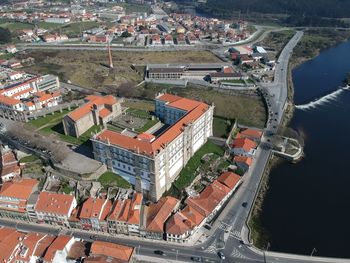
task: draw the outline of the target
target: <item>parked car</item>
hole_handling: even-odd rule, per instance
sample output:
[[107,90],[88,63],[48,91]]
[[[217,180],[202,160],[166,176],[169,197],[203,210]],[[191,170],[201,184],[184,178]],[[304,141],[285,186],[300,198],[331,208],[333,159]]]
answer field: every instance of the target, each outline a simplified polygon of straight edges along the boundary
[[203,262],[203,261],[202,257],[193,256],[192,258],[191,256],[191,260],[197,262]]
[[166,255],[163,251],[159,250],[155,250],[154,253],[158,255],[165,256]]

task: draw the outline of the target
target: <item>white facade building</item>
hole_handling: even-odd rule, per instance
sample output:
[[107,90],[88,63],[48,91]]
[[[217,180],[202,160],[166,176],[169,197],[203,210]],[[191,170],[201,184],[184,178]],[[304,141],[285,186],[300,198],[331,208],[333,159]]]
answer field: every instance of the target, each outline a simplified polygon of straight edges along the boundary
[[107,130],[103,131],[92,138],[94,155],[95,159],[104,163],[112,170],[134,185],[136,190],[143,193],[146,198],[154,201],[158,200],[165,191],[169,189],[172,183],[191,157],[202,145],[206,143],[208,137],[212,136],[212,124],[214,107],[201,102],[179,97],[169,94],[162,94],[157,97],[155,102],[156,108],[155,114],[161,121],[169,126],[164,132],[157,136],[150,134],[142,133],[135,137],[130,137],[123,134]]

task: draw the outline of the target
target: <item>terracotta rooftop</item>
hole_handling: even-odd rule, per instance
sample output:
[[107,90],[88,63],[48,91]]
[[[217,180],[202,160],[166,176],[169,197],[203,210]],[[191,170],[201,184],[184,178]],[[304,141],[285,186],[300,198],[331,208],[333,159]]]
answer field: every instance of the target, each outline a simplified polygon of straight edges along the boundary
[[130,247],[113,243],[106,242],[100,241],[94,241],[92,244],[90,252],[90,256],[98,256],[100,255],[110,257],[115,259],[119,259],[122,262],[129,262],[133,253],[134,249],[133,247]]
[[165,229],[167,234],[180,235],[182,235],[191,230],[191,227],[192,223],[180,212],[178,212],[176,213],[170,217],[166,223]]
[[118,218],[122,208],[123,202],[123,201],[119,199],[114,202],[114,204],[113,209],[109,216],[106,218],[109,220],[117,220],[117,218]]
[[130,207],[131,201],[130,199],[126,199],[123,205],[120,213],[118,217],[117,221],[121,221],[126,222],[128,219]]
[[36,185],[38,185],[38,181],[35,179],[24,179],[20,178],[22,179],[15,179],[11,181],[7,182],[5,182],[2,186],[0,192],[0,196],[7,197],[15,198],[24,200],[28,200]]
[[0,238],[1,236],[0,243],[0,262],[10,262],[10,256],[14,256],[15,250],[19,247],[20,243],[20,239],[23,239],[25,235],[24,233],[20,233],[15,230],[16,229],[8,228],[1,228],[0,231]]
[[139,225],[140,223],[140,211],[141,209],[143,196],[142,193],[135,193],[135,194],[131,203],[130,208],[129,217],[128,215],[127,223],[130,224]]
[[102,212],[108,200],[107,199],[95,198],[90,197],[84,202],[82,207],[80,211],[79,218],[88,219],[95,218],[100,219],[102,214]]
[[164,94],[156,99],[170,101],[177,107],[183,107],[183,110],[190,109],[186,114],[173,125],[171,126],[158,137],[151,141],[141,140],[137,137],[133,138],[119,133],[114,131],[106,130],[95,136],[94,138],[101,141],[108,142],[119,147],[127,149],[131,151],[150,156],[153,156],[167,144],[174,140],[178,136],[182,133],[185,126],[201,117],[207,110],[209,106],[204,103],[182,98],[180,97],[169,94]]
[[31,254],[32,255],[33,255],[41,240],[43,240],[46,236],[46,234],[42,234],[33,232],[26,234],[26,235],[21,243],[22,243],[22,245],[20,249],[21,250],[16,256],[14,259],[14,262],[25,262],[23,261],[29,262]]
[[224,172],[219,176],[217,180],[224,185],[231,189],[235,188],[237,184],[238,184],[241,179],[242,178],[238,175],[232,172]]
[[241,129],[240,133],[242,137],[249,137],[253,138],[260,139],[262,135],[262,131],[260,130],[248,128],[244,129]]
[[247,138],[239,138],[239,134],[236,139],[233,141],[232,146],[235,148],[243,148],[244,151],[248,152],[252,149],[256,148],[257,146],[257,144],[253,141]]
[[239,156],[234,156],[233,160],[236,162],[248,164],[246,165],[251,166],[253,162],[253,159],[251,157]]
[[0,95],[0,104],[2,104],[12,106],[16,105],[21,103],[21,101],[13,98],[2,95]]
[[57,237],[48,248],[47,251],[46,251],[43,259],[47,262],[52,262],[53,259],[57,251],[62,251],[65,247],[67,244],[73,237],[64,235],[61,235]]
[[214,180],[212,184],[208,185],[199,195],[199,196],[194,197],[190,197],[186,199],[186,203],[190,206],[191,206],[204,216],[207,217],[216,207],[224,198],[230,191],[230,189],[216,180]]
[[197,210],[192,207],[188,205],[180,212],[187,218],[187,219],[191,221],[191,227],[199,226],[205,218],[202,214],[200,214]]
[[[86,115],[90,113],[93,109],[93,105],[112,105],[116,103],[117,103],[117,99],[113,96],[110,95],[102,97],[104,96],[89,95],[86,98],[87,103],[86,103],[68,114],[67,116],[69,116],[72,120],[77,121]],[[101,113],[105,115],[105,112]]]
[[164,232],[164,225],[166,221],[178,204],[179,200],[170,196],[166,196],[168,197],[163,197],[155,204],[151,204],[149,207],[147,215],[146,223],[146,227],[147,231],[154,232]]
[[45,192],[41,192],[39,195],[36,205],[35,210],[38,212],[52,213],[57,214],[64,215],[68,215],[74,199],[75,199],[73,195],[60,194],[54,193]]

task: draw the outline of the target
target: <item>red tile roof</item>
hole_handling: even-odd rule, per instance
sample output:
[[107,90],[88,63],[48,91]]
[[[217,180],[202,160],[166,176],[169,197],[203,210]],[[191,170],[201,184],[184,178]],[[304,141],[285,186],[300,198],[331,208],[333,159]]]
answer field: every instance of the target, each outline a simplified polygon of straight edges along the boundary
[[197,210],[192,207],[188,205],[180,212],[191,222],[191,227],[199,226],[205,218],[202,214],[200,214]]
[[24,200],[28,200],[31,194],[34,190],[36,185],[38,185],[38,181],[35,179],[14,179],[14,180],[7,182],[4,183],[1,188],[0,192],[0,196],[5,197],[9,197]]
[[239,156],[234,156],[233,160],[236,162],[240,163],[244,163],[248,165],[249,166],[251,166],[253,162],[253,159],[251,157]]
[[240,133],[242,137],[248,137],[253,138],[260,139],[262,135],[262,131],[260,130],[248,128],[244,129],[241,129]]
[[62,251],[70,240],[75,237],[72,237],[64,235],[61,235],[57,237],[48,248],[43,258],[45,262],[52,262],[53,259],[57,251]]
[[255,149],[257,146],[257,144],[253,141],[247,138],[239,138],[239,134],[235,140],[234,140],[232,144],[233,148],[243,148],[244,150],[244,151],[248,152],[252,149]]
[[0,103],[6,105],[13,106],[21,103],[21,101],[13,98],[2,95],[0,95]]
[[73,195],[60,194],[54,193],[45,192],[41,192],[39,195],[36,205],[35,210],[38,212],[50,213],[69,216],[69,211],[72,205],[74,199],[75,199]]
[[[109,95],[104,97],[102,96],[90,95],[86,97],[87,103],[81,106],[68,114],[67,116],[69,116],[72,120],[77,121],[88,114],[93,110],[93,105],[112,105],[116,103],[117,103],[117,99],[113,96]],[[105,114],[104,111],[103,114]]]
[[191,230],[191,222],[180,212],[178,212],[176,213],[170,217],[166,223],[166,228],[165,226],[166,232],[167,234],[180,235],[182,235]]
[[143,196],[142,193],[135,193],[135,194],[132,201],[130,206],[130,210],[127,222],[129,224],[140,225],[140,211],[141,209]]
[[186,199],[186,203],[190,206],[191,206],[199,212],[206,217],[211,213],[230,191],[230,189],[216,180],[214,180],[212,184],[208,185],[197,197],[190,197]]
[[132,256],[134,249],[133,247],[130,247],[113,243],[106,242],[100,241],[94,241],[92,244],[90,252],[90,257],[103,255],[104,256],[110,257],[115,259],[119,259],[122,262],[129,262]]
[[106,199],[94,198],[90,197],[84,202],[82,207],[80,211],[79,218],[86,219],[96,218],[99,219],[101,218],[102,212],[108,200]]
[[168,197],[163,197],[155,204],[151,204],[149,207],[148,214],[147,212],[146,227],[147,231],[154,232],[164,232],[164,224],[173,211],[177,206],[179,204],[179,200],[170,196],[166,196]]
[[0,243],[0,262],[10,262],[10,256],[14,256],[15,250],[19,247],[20,243],[20,240],[24,238],[25,234],[17,232],[15,229],[9,228],[1,228],[0,231],[0,238],[1,236]]
[[217,180],[224,185],[231,189],[235,188],[237,184],[238,184],[241,179],[242,178],[238,175],[232,172],[224,172],[219,176]]
[[111,113],[111,111],[109,109],[105,108],[104,108],[100,110],[99,115],[101,118],[104,118],[110,115]]
[[113,131],[107,130],[103,131],[94,138],[96,139],[110,143],[135,152],[142,153],[146,155],[152,156],[166,144],[172,141],[183,132],[184,127],[190,123],[196,120],[206,112],[209,106],[204,103],[192,100],[182,98],[174,95],[168,94],[164,94],[156,99],[166,101],[173,102],[170,104],[185,110],[190,110],[184,116],[173,125],[164,132],[158,137],[152,141],[148,141],[140,140],[137,137],[133,138]]

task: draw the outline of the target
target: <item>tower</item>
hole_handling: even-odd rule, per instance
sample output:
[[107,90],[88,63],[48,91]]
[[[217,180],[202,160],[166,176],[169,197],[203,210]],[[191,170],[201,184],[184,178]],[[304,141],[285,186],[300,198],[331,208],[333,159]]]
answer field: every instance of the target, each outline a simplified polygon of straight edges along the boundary
[[108,41],[108,46],[109,60],[109,67],[111,68],[115,67],[113,65],[112,56],[110,44]]

